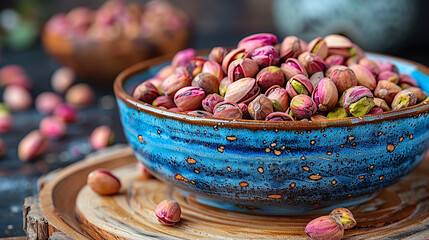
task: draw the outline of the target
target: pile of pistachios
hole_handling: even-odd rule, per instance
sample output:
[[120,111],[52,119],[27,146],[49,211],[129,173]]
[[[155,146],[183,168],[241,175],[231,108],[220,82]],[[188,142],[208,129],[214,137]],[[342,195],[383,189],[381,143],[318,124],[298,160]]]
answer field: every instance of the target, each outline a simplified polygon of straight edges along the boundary
[[171,64],[161,69],[156,76],[143,82],[134,90],[133,97],[157,107],[193,115],[232,119],[248,119],[272,121],[318,120],[357,117],[369,114],[379,114],[387,111],[402,109],[425,101],[427,95],[410,75],[399,73],[398,68],[391,62],[374,61],[366,57],[364,52],[348,38],[340,35],[329,35],[324,38],[317,38],[308,43],[294,36],[286,36],[281,43],[274,34],[262,33],[246,37],[239,42],[236,48],[229,51],[224,47],[216,47],[212,49],[207,58],[199,57],[194,49],[187,49],[177,53],[172,60]]

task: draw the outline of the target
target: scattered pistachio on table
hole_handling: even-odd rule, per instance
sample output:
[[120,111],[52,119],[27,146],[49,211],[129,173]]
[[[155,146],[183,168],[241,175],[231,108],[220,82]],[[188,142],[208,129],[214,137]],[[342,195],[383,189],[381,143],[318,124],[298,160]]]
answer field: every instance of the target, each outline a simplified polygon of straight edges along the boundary
[[87,183],[90,188],[95,192],[98,194],[103,195],[111,195],[115,194],[119,191],[121,187],[121,183],[119,179],[109,171],[105,169],[98,169],[94,170],[90,173],[89,174],[87,178]]
[[171,226],[174,225],[180,221],[181,213],[181,208],[179,204],[176,201],[172,200],[162,200],[157,206],[155,210],[155,214],[158,219],[159,222],[165,225]]
[[[294,36],[287,36],[280,43],[275,35],[268,33],[260,33],[243,38],[234,49],[229,51],[224,47],[215,47],[209,52],[208,59],[196,56],[196,50],[186,49],[177,53],[171,64],[164,67],[156,76],[139,85],[134,92],[134,97],[149,104],[173,111],[205,117],[278,121],[291,120],[282,114],[271,113],[286,113],[295,120],[323,121],[327,119],[337,119],[383,113],[387,111],[405,108],[421,103],[427,98],[427,93],[418,87],[416,80],[406,73],[400,73],[394,63],[369,59],[361,49],[346,37],[335,34],[317,38],[308,43]],[[150,85],[155,80],[158,87]],[[174,105],[168,99],[174,101]]]

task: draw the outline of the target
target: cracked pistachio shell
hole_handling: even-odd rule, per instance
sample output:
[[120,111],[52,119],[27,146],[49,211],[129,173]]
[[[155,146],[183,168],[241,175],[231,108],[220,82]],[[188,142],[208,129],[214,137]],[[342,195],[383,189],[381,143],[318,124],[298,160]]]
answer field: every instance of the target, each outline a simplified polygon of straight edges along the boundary
[[313,86],[309,79],[304,75],[300,74],[294,76],[290,79],[289,80],[286,85],[286,89],[288,93],[291,98],[295,97],[297,95],[302,94],[307,95],[311,95],[311,94],[313,90]]
[[410,87],[406,89],[412,92],[416,95],[417,99],[417,103],[419,103],[425,100],[427,97],[428,96],[426,92],[425,92],[421,89],[417,87]]
[[153,106],[160,107],[165,107],[167,109],[176,107],[176,106],[173,100],[166,96],[158,96],[152,103]]
[[248,108],[249,113],[252,118],[256,120],[265,120],[265,119],[270,113],[274,112],[274,108],[272,103],[270,99],[266,97],[262,94],[258,95],[254,100],[249,103]]
[[224,98],[221,96],[217,94],[209,94],[203,99],[202,103],[202,107],[208,112],[213,113],[214,107],[219,103],[224,101]]
[[217,77],[219,82],[222,80],[224,75],[223,72],[222,68],[220,64],[214,61],[207,61],[203,64],[202,73],[210,73]]
[[375,107],[383,109],[385,111],[390,111],[390,108],[388,104],[383,99],[375,97],[374,100]]
[[157,206],[155,210],[155,214],[158,219],[159,222],[165,225],[171,226],[179,222],[180,220],[181,214],[181,210],[180,206],[176,201],[172,200],[162,200]]
[[195,87],[191,86],[192,87],[185,87],[176,92],[175,96],[174,97],[174,102],[178,108],[182,111],[188,111],[200,109],[202,106],[202,101],[205,97],[205,93],[203,89],[199,87]]
[[158,90],[152,83],[145,81],[136,87],[135,91],[134,89],[133,97],[137,99],[138,100],[151,104],[154,100],[156,98],[160,95],[159,94]]
[[313,86],[313,90],[315,88],[322,78],[323,79],[325,77],[323,71],[319,71],[321,72],[317,72],[312,75],[309,79]]
[[87,185],[95,192],[101,195],[110,195],[118,193],[121,187],[121,183],[119,179],[109,171],[105,169],[97,169],[89,173],[89,174],[87,178]]
[[305,232],[311,239],[316,240],[339,240],[343,237],[344,233],[344,228],[340,221],[341,220],[337,217],[329,215],[330,216],[323,216],[315,219],[311,221],[307,224],[305,228]]
[[400,80],[400,78],[398,74],[394,72],[387,70],[379,73],[377,79],[379,81],[383,80],[387,80],[396,84],[398,84]]
[[20,142],[18,146],[18,156],[20,160],[26,162],[31,160],[45,153],[46,150],[48,146],[48,139],[38,130],[33,130],[33,131],[27,134]]
[[281,69],[285,75],[286,79],[289,79],[298,74],[302,74],[308,77],[308,74],[306,70],[302,64],[298,59],[294,58],[289,58],[285,61],[286,62],[281,64]]
[[283,112],[272,112],[274,113],[270,113],[265,119],[265,121],[294,121],[294,120],[290,115]]
[[240,107],[235,103],[233,102],[219,102],[214,108],[214,112],[213,117],[219,118],[236,119],[241,119],[243,118],[243,114]]
[[276,66],[280,63],[280,58],[278,53],[274,46],[268,45],[256,49],[254,50],[253,51],[251,55],[251,59],[255,61],[259,66],[260,68],[264,68],[268,66]]
[[176,73],[171,75],[164,80],[161,85],[162,90],[164,94],[165,95],[171,98],[173,98],[176,92],[180,89],[184,87],[189,86],[191,85],[192,79],[187,75],[180,73]]
[[309,96],[300,94],[292,98],[292,99],[290,103],[290,110],[297,119],[305,119],[309,118],[316,113],[317,109],[317,107],[313,100]]
[[353,228],[357,223],[352,213],[349,209],[345,208],[337,208],[333,210],[332,210],[330,214],[328,215],[338,217],[345,230]]
[[377,84],[377,82],[375,78],[368,69],[360,65],[356,64],[349,67],[355,74],[357,79],[357,84],[361,86],[365,86],[366,87],[372,91],[374,90]]
[[335,107],[338,100],[338,91],[336,87],[336,86],[331,79],[327,78],[322,78],[319,83],[314,90],[312,94],[312,97],[317,106],[319,111],[323,112],[327,112],[331,110]]
[[241,79],[236,81],[230,84],[227,89],[224,97],[225,101],[230,102],[234,102],[238,103],[243,102],[247,103],[254,99],[258,94],[259,94],[260,90],[259,86],[256,84],[256,80],[253,78],[243,78]]
[[280,112],[285,112],[287,108],[288,110],[289,104],[289,97],[287,92],[286,89],[282,88],[278,85],[274,85],[266,91],[265,96],[269,98],[271,100],[273,104],[274,110]]
[[244,38],[238,43],[237,48],[244,48],[246,52],[252,52],[254,49],[268,45],[274,45],[278,43],[278,40],[276,36],[272,34],[268,33],[258,33],[260,34],[255,34],[248,36]]
[[190,61],[186,66],[186,68],[188,72],[191,76],[191,77],[195,77],[198,74],[202,72],[202,70],[204,63],[208,60],[200,57],[195,57],[190,60]]
[[255,77],[259,70],[259,66],[258,65],[254,60],[247,58],[243,58],[235,60],[228,66],[228,78],[232,81],[236,81],[243,78],[248,77]]
[[317,55],[309,52],[304,52],[298,56],[298,59],[302,64],[306,70],[309,76],[310,76],[316,72],[323,71],[325,68],[325,64],[323,59]]
[[346,60],[345,65],[350,66],[354,66],[352,65],[358,64],[361,58],[360,56],[354,56],[350,57]]
[[175,68],[181,66],[185,66],[189,63],[191,59],[197,56],[197,54],[195,50],[191,48],[187,48],[189,49],[185,49],[176,53],[172,60],[172,67]]
[[193,80],[192,81],[191,85],[195,87],[199,87],[203,89],[206,94],[217,93],[218,93],[219,87],[219,83],[220,83],[217,77],[214,75],[210,73],[206,73],[202,72],[195,76]]
[[377,76],[380,72],[379,66],[376,63],[376,62],[370,59],[366,58],[361,58],[363,59],[360,59],[358,64],[365,67],[366,68],[375,76]]
[[351,88],[346,92],[345,93],[343,97],[343,106],[348,112],[354,116],[358,117],[367,114],[374,106],[375,105],[373,99],[374,97],[372,93],[368,88],[361,86],[355,86]]
[[330,48],[351,48],[354,46],[351,40],[344,36],[335,34],[333,34],[326,36],[324,39],[329,49]]
[[278,67],[274,66],[270,66],[265,68],[264,68],[257,74],[256,79],[257,83],[260,87],[262,92],[264,92],[271,87],[271,86],[276,85],[284,86],[285,82],[285,77],[283,71]]
[[336,54],[332,55],[331,55],[325,59],[326,68],[328,68],[335,65],[344,65],[345,59],[343,56]]
[[324,59],[328,56],[328,47],[324,39],[323,39],[319,37],[310,42],[308,45],[308,51],[317,55]]
[[348,113],[346,109],[343,107],[336,107],[328,113],[326,117],[328,118],[326,119],[339,119],[346,118],[348,117]]
[[219,93],[221,96],[225,96],[225,94],[229,85],[232,83],[229,79],[230,78],[226,77],[224,78],[220,81],[219,88]]
[[407,90],[403,90],[397,93],[393,100],[391,104],[392,110],[396,110],[405,108],[411,106],[415,105],[417,102],[417,98],[415,94],[413,92],[406,89]]
[[294,36],[288,36],[284,38],[280,46],[280,59],[297,58],[303,51],[301,41],[300,39]]
[[228,52],[228,50],[224,47],[214,47],[210,52],[208,56],[210,61],[213,61],[219,63],[217,64],[222,64],[222,62],[224,58]]
[[343,66],[336,69],[334,69],[330,75],[331,80],[334,82],[340,94],[344,92],[347,89],[351,87],[356,86],[358,82],[355,73],[350,68]]
[[396,94],[402,90],[399,86],[392,82],[386,80],[383,80],[379,81],[375,90],[374,91],[374,95],[379,98],[381,98],[386,101],[387,104],[391,104],[393,100],[393,99],[396,95]]
[[228,68],[232,61],[242,58],[246,58],[250,57],[250,53],[246,52],[244,48],[238,48],[230,51],[224,58],[222,62],[222,68],[224,72],[227,72]]

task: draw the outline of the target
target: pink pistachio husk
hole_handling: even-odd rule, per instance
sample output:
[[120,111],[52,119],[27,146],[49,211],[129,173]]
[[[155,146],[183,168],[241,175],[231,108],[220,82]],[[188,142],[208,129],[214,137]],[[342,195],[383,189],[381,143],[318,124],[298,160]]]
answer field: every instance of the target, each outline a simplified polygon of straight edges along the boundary
[[104,125],[98,127],[93,130],[89,138],[89,143],[92,148],[97,151],[105,148],[113,144],[114,138],[114,134],[113,130],[108,126]]
[[202,88],[206,94],[218,93],[219,88],[219,84],[220,82],[216,76],[210,73],[206,73],[202,72],[195,76],[192,81],[191,86],[198,87]]
[[368,113],[368,115],[376,114],[380,114],[384,112],[384,110],[380,108],[376,107],[373,107]]
[[[286,89],[290,97],[291,98],[292,98],[300,94],[311,95],[311,94],[313,90],[313,86],[309,79],[304,75],[300,74],[294,76],[290,79],[289,80],[286,85]],[[303,87],[303,92],[297,92],[294,88],[293,86],[295,82],[300,83]]]
[[224,47],[214,47],[211,51],[208,56],[209,60],[212,61],[216,62],[221,65],[222,63],[224,58],[228,52],[228,50]]
[[195,77],[198,74],[202,72],[202,69],[205,62],[208,61],[207,59],[199,57],[193,57],[187,65],[187,67],[186,65],[187,70],[191,76],[191,77]]
[[227,72],[229,65],[235,60],[242,58],[248,58],[250,57],[250,53],[246,52],[244,48],[238,48],[230,51],[224,58],[222,62],[222,70],[225,72]]
[[314,90],[312,94],[312,97],[317,106],[319,111],[324,112],[328,112],[333,109],[338,101],[338,91],[336,87],[336,86],[331,79],[327,78],[323,78],[319,83]]
[[186,114],[196,116],[205,117],[209,117],[213,116],[213,114],[209,112],[201,110],[192,110],[194,111],[190,111],[186,112]]
[[405,108],[411,106],[415,105],[417,102],[417,97],[414,93],[414,92],[408,90],[408,88],[397,93],[393,100],[391,104],[392,110],[397,110]]
[[380,72],[387,71],[391,71],[396,73],[399,74],[398,68],[392,63],[388,61],[384,62],[378,61],[376,61],[376,64],[379,66]]
[[230,84],[227,89],[224,97],[225,101],[230,102],[234,102],[239,103],[241,102],[248,103],[251,101],[259,94],[260,90],[259,86],[256,83],[256,79],[252,78],[243,78],[241,79],[236,81]]
[[158,96],[152,103],[153,106],[160,107],[165,107],[167,109],[176,107],[176,106],[173,100],[166,96]]
[[180,110],[181,111],[188,111],[201,109],[202,105],[202,101],[205,97],[205,93],[203,89],[199,87],[194,87],[190,86],[192,87],[185,87],[181,89],[176,93],[174,97],[174,101],[176,105]]
[[257,74],[256,79],[257,82],[261,89],[261,92],[264,92],[269,88],[274,85],[277,85],[284,86],[285,82],[285,77],[283,71],[278,67],[274,66],[270,66],[265,68],[264,68]]
[[[165,95],[171,98],[173,98],[176,92],[180,89],[184,87],[189,86],[191,85],[192,79],[187,75],[179,73],[176,73],[171,75],[164,80],[161,85],[162,90]],[[156,97],[151,100],[153,101]]]
[[366,68],[376,77],[380,72],[379,66],[376,63],[376,62],[370,59],[366,58],[361,58],[358,64],[364,66]]
[[323,38],[318,37],[310,42],[308,45],[308,51],[317,55],[324,59],[328,56],[328,47],[326,43]]
[[40,123],[39,128],[42,133],[43,134],[49,138],[57,139],[61,139],[65,135],[66,131],[66,124],[60,119],[56,117],[45,117]]
[[56,107],[53,113],[54,116],[58,118],[67,123],[73,123],[77,121],[78,115],[78,114],[75,108],[69,104],[63,103]]
[[171,65],[174,68],[181,66],[185,66],[189,63],[191,59],[197,56],[197,54],[195,50],[191,48],[190,48],[177,52],[176,55],[173,57]]
[[56,107],[62,103],[62,98],[58,95],[52,92],[45,92],[38,95],[38,96],[35,100],[35,106],[38,112],[42,114],[52,114]]
[[213,117],[219,118],[236,119],[241,119],[243,118],[243,114],[240,107],[234,102],[228,102],[224,101],[217,104],[214,108],[214,112]]
[[254,34],[244,38],[238,43],[237,48],[244,48],[246,52],[252,53],[254,49],[268,45],[274,45],[278,43],[278,40],[276,36],[272,34],[268,33],[261,33],[259,34]]
[[261,69],[266,67],[269,66],[276,66],[280,63],[280,58],[278,53],[274,46],[268,45],[256,49],[252,52],[251,57],[252,61],[253,60],[258,64]]
[[248,106],[247,105],[243,103],[238,103],[240,104],[237,104],[240,109],[241,109],[242,115],[242,119],[251,119],[251,117],[248,110]]
[[213,113],[214,107],[219,103],[224,101],[224,98],[218,94],[209,94],[203,99],[202,104],[203,109],[204,109],[208,112]]
[[354,86],[357,86],[358,83],[357,78],[354,72],[350,68],[343,66],[333,70],[330,75],[331,80],[333,81],[337,88],[339,93],[341,94],[342,93],[347,89]]
[[249,113],[252,118],[256,120],[265,120],[265,119],[270,113],[274,112],[274,109],[272,101],[268,98],[266,97],[262,94],[258,95],[254,100],[249,103],[248,108]]
[[382,80],[378,82],[376,87],[374,91],[374,95],[377,97],[382,99],[386,101],[386,103],[390,105],[392,103],[393,99],[396,95],[396,94],[402,90],[399,86],[392,82],[386,80]]
[[399,79],[400,77],[399,84],[407,84],[412,87],[418,87],[418,84],[415,79],[414,79],[408,74],[407,74],[401,73],[403,74],[399,74]]
[[344,67],[344,65],[334,65],[330,67],[324,71],[324,74],[325,76],[330,78],[331,77],[331,73],[336,69],[341,68],[339,67]]
[[155,214],[158,219],[159,222],[165,225],[171,226],[179,222],[180,221],[181,211],[180,205],[175,201],[171,200],[164,200],[158,204],[155,210]]
[[294,120],[290,115],[283,112],[272,112],[274,113],[270,113],[265,119],[265,121],[294,121]]
[[325,77],[323,71],[319,71],[321,72],[317,72],[312,75],[309,79],[312,84],[313,88],[314,89],[320,81],[322,79]]
[[232,81],[236,81],[242,78],[249,77],[255,77],[259,70],[259,67],[257,63],[251,59],[247,58],[242,58],[240,59],[235,60],[229,65],[228,70],[228,78]]
[[400,78],[398,74],[389,70],[387,70],[379,73],[377,79],[379,81],[383,80],[387,80],[396,84],[398,84],[400,80]]
[[280,59],[296,58],[304,51],[301,46],[301,40],[298,38],[294,36],[288,36],[284,38],[280,46]]
[[298,119],[305,119],[309,118],[316,113],[317,109],[317,107],[313,100],[309,96],[300,94],[292,98],[291,102],[290,103],[290,110],[294,116]]
[[339,55],[335,54],[337,55],[331,55],[325,59],[326,68],[328,68],[335,65],[344,65],[345,61],[345,58],[343,56]]
[[289,96],[286,89],[282,88],[277,85],[275,85],[271,87],[265,92],[265,96],[271,100],[275,111],[284,112],[289,106]]
[[332,216],[322,216],[311,221],[307,224],[305,228],[305,232],[308,236],[314,240],[340,240],[344,235],[344,228],[340,221],[338,217]]
[[357,79],[357,84],[361,86],[365,86],[366,87],[372,91],[374,90],[377,84],[377,82],[373,74],[366,68],[360,65],[356,64],[349,67],[355,74]]
[[91,86],[87,84],[83,83],[81,83],[73,86],[67,91],[65,96],[66,102],[73,105],[77,107],[87,107],[91,105],[95,100],[95,94]]
[[173,66],[169,65],[168,65],[164,67],[156,74],[156,77],[158,77],[164,80],[165,79],[174,73],[175,68]]
[[51,78],[51,85],[53,90],[58,93],[62,94],[67,91],[66,90],[70,88],[75,81],[75,75],[74,71],[70,68],[66,67],[61,67],[54,72]]
[[134,98],[143,102],[151,104],[155,98],[157,98],[159,95],[158,89],[150,82],[145,81],[139,85],[138,85],[134,91],[133,96]]
[[219,82],[223,79],[224,75],[222,68],[220,64],[214,61],[207,61],[203,64],[202,73],[210,73],[217,77]]
[[27,162],[44,154],[48,146],[48,139],[38,130],[33,130],[33,131],[27,134],[20,142],[18,146],[18,157],[19,157],[21,161]]
[[352,87],[345,92],[343,98],[343,107],[350,113],[349,109],[350,105],[356,102],[363,97],[374,98],[374,96],[372,92],[367,88],[363,86],[355,86],[353,87]]
[[286,62],[281,64],[281,68],[285,75],[287,81],[288,80],[298,74],[302,74],[308,77],[308,74],[306,70],[302,64],[298,59],[294,58],[289,58],[285,61]]
[[31,95],[29,91],[25,88],[17,86],[11,85],[6,87],[3,93],[3,100],[4,102],[11,110],[16,111],[22,111],[27,109],[31,107],[33,100]]
[[304,52],[298,56],[298,59],[302,64],[307,71],[307,72],[310,77],[313,73],[317,72],[322,71],[325,69],[325,64],[323,59],[317,55],[309,52]]

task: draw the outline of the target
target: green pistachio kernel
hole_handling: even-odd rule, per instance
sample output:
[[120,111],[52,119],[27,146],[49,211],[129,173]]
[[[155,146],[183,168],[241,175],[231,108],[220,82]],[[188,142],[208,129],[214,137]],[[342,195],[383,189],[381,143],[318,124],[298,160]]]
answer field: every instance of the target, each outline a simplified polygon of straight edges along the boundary
[[373,98],[365,97],[363,97],[356,102],[352,104],[349,106],[349,110],[352,115],[357,117],[362,116],[368,113],[375,105]]
[[327,114],[327,118],[330,119],[339,119],[348,117],[348,114],[345,108],[341,107],[337,107],[332,110],[332,111]]
[[293,80],[292,79],[291,84],[293,88],[296,92],[298,94],[300,94],[309,95],[308,91],[304,85],[298,81],[297,80]]

